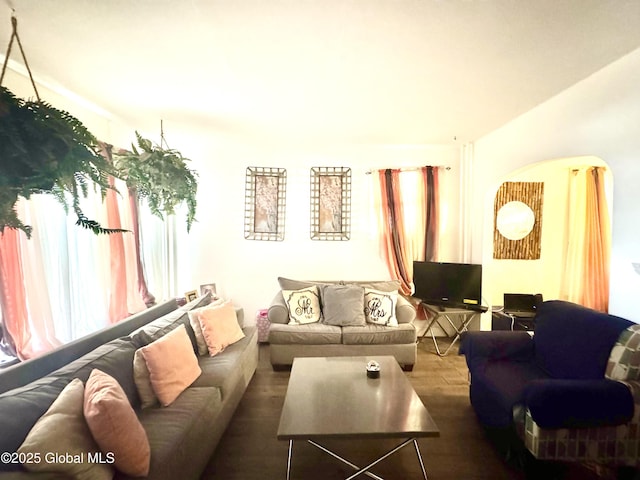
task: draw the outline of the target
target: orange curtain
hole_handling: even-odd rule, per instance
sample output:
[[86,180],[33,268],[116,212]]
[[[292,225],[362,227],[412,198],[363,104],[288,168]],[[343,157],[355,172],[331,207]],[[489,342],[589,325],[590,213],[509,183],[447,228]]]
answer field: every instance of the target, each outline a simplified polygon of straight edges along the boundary
[[438,250],[439,214],[439,205],[438,194],[439,190],[438,179],[438,168],[434,167],[426,167],[421,170],[425,187],[426,185],[425,200],[425,215],[426,223],[425,232],[424,253],[422,257],[416,260],[433,261],[437,259]]
[[407,239],[404,233],[404,221],[403,208],[399,188],[399,170],[386,169],[379,172],[382,216],[381,231],[381,241],[384,257],[392,278],[400,280],[402,293],[409,295],[411,291],[410,260],[407,254],[408,247],[406,243]]
[[[399,169],[386,169],[378,172],[380,210],[378,220],[382,253],[392,278],[400,280],[402,293],[409,296],[412,292],[413,268],[413,260],[435,260],[437,252],[439,217],[437,167],[423,167],[417,171],[404,172]],[[403,180],[400,175],[406,175]]]
[[23,350],[27,350],[31,340],[30,330],[28,326],[28,316],[25,291],[21,265],[18,234],[19,230],[6,228],[0,235],[0,300],[2,308],[2,316],[5,328],[16,348],[16,353],[20,359],[25,359],[28,355],[23,354]]
[[610,221],[604,182],[604,169],[600,167],[594,167],[588,172],[587,181],[587,204],[585,238],[586,242],[585,257],[584,305],[608,313],[609,291],[609,276],[611,241]]
[[611,247],[611,231],[604,176],[606,170],[602,167],[587,167],[570,171],[568,227],[568,239],[565,266],[560,298],[604,312],[608,312],[610,251]]

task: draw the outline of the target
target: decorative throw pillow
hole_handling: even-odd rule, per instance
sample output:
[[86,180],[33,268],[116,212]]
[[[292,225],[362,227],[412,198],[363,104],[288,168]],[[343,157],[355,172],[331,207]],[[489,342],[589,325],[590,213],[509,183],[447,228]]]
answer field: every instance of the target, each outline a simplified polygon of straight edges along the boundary
[[145,360],[140,349],[135,351],[133,363],[133,372],[134,380],[141,402],[141,408],[143,409],[158,405],[158,399],[154,392],[150,379],[149,371]]
[[235,310],[231,301],[227,301],[218,308],[201,310],[197,315],[210,356],[214,356],[221,352],[228,346],[242,339],[245,335],[238,323]]
[[289,311],[289,324],[294,325],[307,324],[321,321],[321,312],[318,288],[316,285],[297,290],[282,290],[284,299]]
[[168,406],[189,386],[200,376],[201,370],[184,325],[181,325],[154,342],[140,349],[148,368],[151,383],[155,394],[163,406]]
[[365,325],[364,302],[364,288],[357,285],[346,285],[336,284],[334,285],[328,285],[323,288],[323,323],[336,326],[360,326]]
[[202,310],[217,308],[223,304],[224,300],[221,298],[217,298],[208,305],[194,309],[188,312],[189,321],[195,335],[199,355],[203,356],[209,354],[206,342],[204,338],[198,317],[199,312],[204,311]]
[[147,435],[136,415],[124,391],[118,382],[111,376],[97,369],[93,369],[86,383],[84,394],[84,416],[94,439],[104,454],[113,454],[114,465],[117,469],[130,476],[145,476],[149,474],[150,458],[150,447]]
[[364,295],[365,302],[364,309],[367,323],[393,327],[398,326],[398,322],[395,314],[398,296],[398,292],[387,292],[366,288]]
[[86,480],[111,480],[114,472],[111,466],[107,463],[91,462],[89,456],[98,459],[101,453],[99,448],[92,436],[83,414],[84,392],[84,386],[81,380],[76,378],[65,387],[47,411],[35,424],[18,450],[19,453],[40,461],[23,464],[26,470],[34,472],[59,472],[75,479]]

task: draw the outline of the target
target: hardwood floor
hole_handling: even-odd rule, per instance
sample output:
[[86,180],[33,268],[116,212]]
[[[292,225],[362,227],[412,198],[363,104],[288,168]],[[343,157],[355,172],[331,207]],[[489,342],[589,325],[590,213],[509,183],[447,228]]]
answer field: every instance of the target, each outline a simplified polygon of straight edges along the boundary
[[[430,340],[426,338],[418,347],[418,361],[413,371],[406,374],[440,429],[440,438],[421,439],[419,443],[429,480],[523,480],[527,478],[520,469],[505,462],[478,423],[468,398],[468,372],[464,357],[457,355],[457,346],[444,358],[437,356]],[[287,371],[274,372],[270,366],[268,345],[261,345],[259,366],[228,428],[202,477],[202,480],[265,480],[285,478],[288,443],[275,439],[289,376]],[[317,480],[343,479],[354,473],[352,469],[312,446],[302,442],[295,442],[292,469],[292,479]],[[365,465],[397,444],[397,440],[380,442],[372,440],[354,441],[341,440],[327,443],[332,449],[359,465]],[[389,480],[422,479],[414,448],[404,448],[377,466],[373,472]],[[537,478],[565,480],[589,480],[601,478],[583,467],[558,465],[546,469]]]

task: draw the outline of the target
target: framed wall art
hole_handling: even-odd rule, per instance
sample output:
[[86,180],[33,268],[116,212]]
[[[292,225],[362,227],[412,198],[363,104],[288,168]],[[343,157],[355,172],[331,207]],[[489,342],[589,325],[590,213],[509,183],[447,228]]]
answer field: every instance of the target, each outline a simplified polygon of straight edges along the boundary
[[310,214],[311,222],[311,240],[349,240],[351,223],[351,169],[346,167],[311,167],[311,210]]
[[544,187],[543,182],[505,182],[499,188],[494,201],[494,259],[509,259],[532,260],[540,258],[541,248],[542,207],[543,203]]
[[286,169],[266,167],[248,167],[246,171],[245,184],[245,207],[244,230],[245,239],[255,240],[280,241],[284,239],[286,192]]

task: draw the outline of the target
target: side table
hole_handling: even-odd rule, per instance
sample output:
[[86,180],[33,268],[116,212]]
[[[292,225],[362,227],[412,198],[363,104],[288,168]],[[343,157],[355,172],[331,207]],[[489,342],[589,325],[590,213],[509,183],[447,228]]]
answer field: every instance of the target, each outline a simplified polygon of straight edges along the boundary
[[[479,311],[462,308],[453,308],[447,307],[440,309],[438,306],[422,303],[420,305],[427,317],[433,315],[421,337],[418,340],[419,343],[429,332],[431,336],[438,356],[446,356],[454,345],[460,338],[461,334],[468,330],[468,327],[473,320],[480,315]],[[445,351],[441,352],[432,328],[436,323],[440,328],[452,341]],[[443,320],[446,320],[455,333],[450,336],[442,323]],[[459,320],[457,325],[450,316],[456,316]]]

